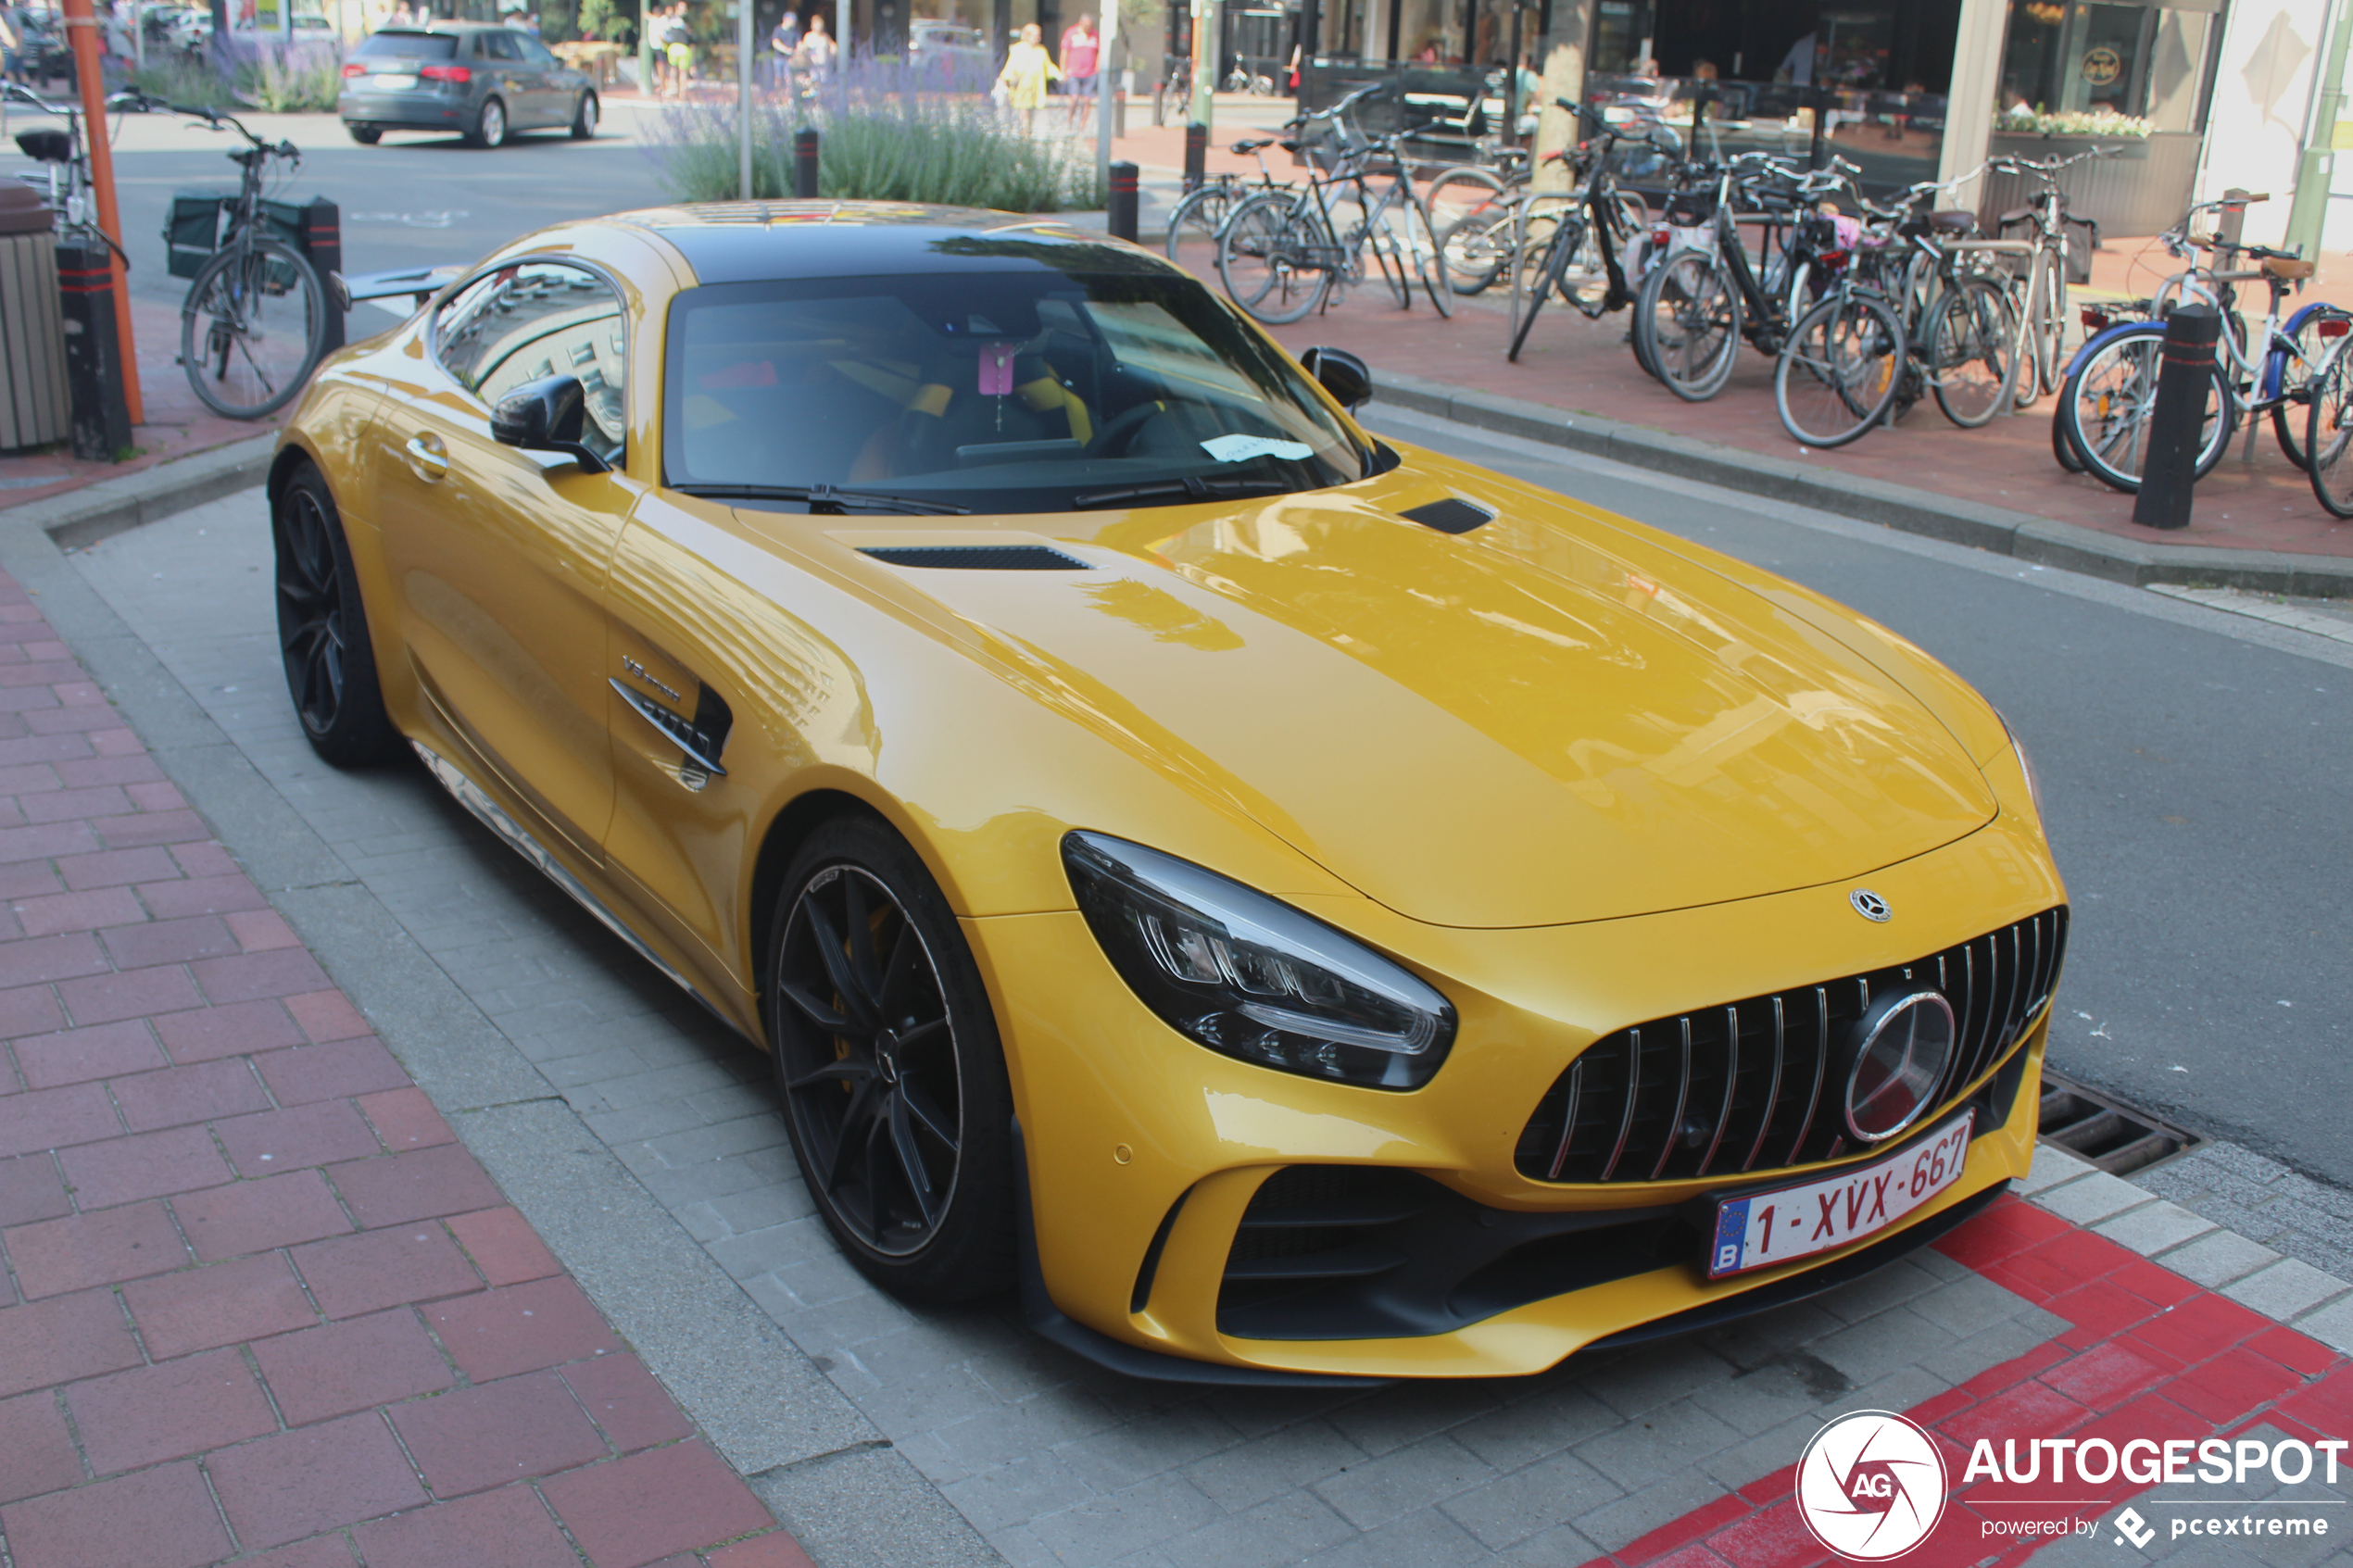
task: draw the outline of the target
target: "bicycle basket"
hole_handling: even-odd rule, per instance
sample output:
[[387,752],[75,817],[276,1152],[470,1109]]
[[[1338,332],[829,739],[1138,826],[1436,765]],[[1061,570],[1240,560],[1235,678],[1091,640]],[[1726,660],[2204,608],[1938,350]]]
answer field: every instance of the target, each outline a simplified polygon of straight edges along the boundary
[[1371,145],[1366,138],[1342,119],[1320,125],[1313,134],[1302,139],[1299,150],[1319,174],[1329,176],[1345,163],[1363,155]]

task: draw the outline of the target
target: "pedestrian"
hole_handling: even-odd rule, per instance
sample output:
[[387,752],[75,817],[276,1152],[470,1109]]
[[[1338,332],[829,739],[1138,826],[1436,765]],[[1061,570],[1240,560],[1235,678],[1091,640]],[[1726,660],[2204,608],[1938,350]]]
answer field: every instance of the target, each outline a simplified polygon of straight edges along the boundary
[[673,94],[682,98],[686,97],[694,77],[694,52],[685,0],[680,0],[670,8],[665,38],[665,54],[669,62]]
[[1083,123],[1088,103],[1097,89],[1101,49],[1092,14],[1082,14],[1076,24],[1066,31],[1061,40],[1061,69],[1064,78],[1064,91],[1070,99],[1070,117],[1075,123]]
[[1051,82],[1063,75],[1042,44],[1042,31],[1035,22],[1024,25],[996,83],[1007,107],[1014,110],[1026,133],[1033,133],[1036,110],[1044,103]]
[[812,12],[807,22],[807,28],[796,56],[796,64],[816,82],[827,80],[837,51],[835,41],[827,31],[824,15]]
[[19,81],[22,76],[21,56],[23,41],[13,14],[13,7],[0,3],[0,80]]
[[781,82],[786,78],[802,36],[799,18],[796,10],[786,7],[771,33],[770,42],[773,72],[776,81]]

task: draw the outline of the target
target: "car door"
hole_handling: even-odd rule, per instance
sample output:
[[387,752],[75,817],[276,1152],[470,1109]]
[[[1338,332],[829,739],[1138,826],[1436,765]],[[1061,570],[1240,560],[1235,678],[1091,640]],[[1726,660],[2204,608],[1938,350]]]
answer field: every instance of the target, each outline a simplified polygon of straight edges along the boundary
[[504,102],[510,130],[544,125],[543,92],[537,73],[523,61],[516,34],[502,29],[476,33],[476,47],[484,58],[482,69],[492,77],[489,92]]
[[525,33],[514,33],[511,39],[521,56],[523,69],[532,75],[534,104],[534,123],[550,126],[567,126],[572,122],[579,82],[578,75],[563,64],[541,41]]
[[[535,259],[492,269],[453,293],[434,312],[413,385],[392,384],[374,433],[380,527],[409,658],[433,706],[467,746],[579,854],[594,861],[610,815],[613,792],[607,715],[603,596],[615,543],[642,487],[621,472],[625,411],[625,309],[614,286],[596,270],[567,261]],[[614,471],[588,475],[573,459],[507,447],[490,439],[489,408],[521,383],[558,372],[579,377],[587,395],[586,444],[610,454]]]

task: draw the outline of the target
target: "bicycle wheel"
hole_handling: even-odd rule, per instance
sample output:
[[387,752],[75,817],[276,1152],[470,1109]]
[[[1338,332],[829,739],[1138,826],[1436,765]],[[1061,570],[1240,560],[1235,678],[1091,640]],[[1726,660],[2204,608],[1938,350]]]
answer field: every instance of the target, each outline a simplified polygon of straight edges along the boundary
[[[2069,382],[2059,407],[2070,442],[2088,470],[2112,488],[2129,494],[2136,492],[2146,459],[2147,426],[2155,407],[2165,328],[2153,321],[2116,332],[2088,356]],[[2237,423],[2237,408],[2222,394],[2219,381],[2209,388],[2205,427],[2195,473],[2204,476],[2219,460]]]
[[2066,282],[2060,255],[2055,250],[2040,250],[2032,257],[2023,340],[2029,356],[2013,395],[2017,407],[2026,408],[2042,395],[2057,392],[2065,365],[2064,344],[2068,305]]
[[274,239],[248,235],[218,253],[197,274],[183,303],[181,358],[193,390],[207,406],[227,418],[258,420],[286,405],[302,388],[324,347],[325,295],[310,265],[293,248]]
[[1417,197],[1408,202],[1403,212],[1392,214],[1391,222],[1402,231],[1401,239],[1405,260],[1410,263],[1413,278],[1418,281],[1434,311],[1442,319],[1451,318],[1453,290],[1446,275],[1442,252],[1428,206]]
[[1164,246],[1169,260],[1198,273],[1214,269],[1217,238],[1238,203],[1236,193],[1226,185],[1205,184],[1187,194],[1171,214]]
[[1442,228],[1465,219],[1493,215],[1498,209],[1509,207],[1505,180],[1489,169],[1466,165],[1441,170],[1422,187],[1422,195],[1430,211],[1434,225]]
[[1561,285],[1561,279],[1572,253],[1582,245],[1585,226],[1579,218],[1565,215],[1556,220],[1554,231],[1531,280],[1528,267],[1521,268],[1519,283],[1515,289],[1512,332],[1507,359],[1516,363],[1534,321],[1543,304]]
[[1217,271],[1229,296],[1252,318],[1268,325],[1297,321],[1315,308],[1330,285],[1330,274],[1317,262],[1319,220],[1312,213],[1301,211],[1291,197],[1269,194],[1249,199],[1234,211],[1218,240]]
[[1641,288],[1634,319],[1638,359],[1646,359],[1653,373],[1681,400],[1696,402],[1713,398],[1728,382],[1740,349],[1743,317],[1740,296],[1718,260],[1694,249],[1651,269]]
[[1469,297],[1483,292],[1499,279],[1511,245],[1512,220],[1510,214],[1499,210],[1459,218],[1439,232],[1438,241],[1444,271],[1453,294]]
[[2345,319],[2327,307],[2305,308],[2279,335],[2293,345],[2293,352],[2276,341],[2268,358],[2261,395],[2281,399],[2270,409],[2273,432],[2284,457],[2298,470],[2309,469],[2305,437],[2311,383],[2334,340],[2322,336],[2323,323]]
[[2085,468],[2082,458],[2076,451],[2069,436],[2067,423],[2064,418],[2064,397],[2072,385],[2072,377],[2061,385],[2062,402],[2054,406],[2051,420],[2051,444],[2055,458],[2063,470],[2071,473],[2082,473]]
[[1814,307],[1794,325],[1775,366],[1775,398],[1783,426],[1797,441],[1821,449],[1852,443],[1886,416],[1894,398],[1907,353],[1902,322],[1888,303],[1875,295],[1856,292],[1831,295]]
[[2307,474],[2317,498],[2331,516],[2353,520],[2353,358],[2343,345],[2353,339],[2344,339],[2309,382],[2310,396],[2306,414]]
[[1938,407],[1953,423],[1962,428],[1980,428],[1989,422],[2010,399],[2020,367],[2018,315],[2007,291],[1987,278],[1970,277],[1944,291],[1930,307],[1925,333],[1931,386]]

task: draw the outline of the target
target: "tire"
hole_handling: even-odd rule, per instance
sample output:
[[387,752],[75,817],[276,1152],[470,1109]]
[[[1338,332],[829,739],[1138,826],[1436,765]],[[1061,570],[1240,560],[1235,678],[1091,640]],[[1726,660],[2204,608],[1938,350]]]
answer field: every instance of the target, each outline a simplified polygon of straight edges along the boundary
[[1453,289],[1446,275],[1442,251],[1428,206],[1416,197],[1400,221],[1404,261],[1410,264],[1410,277],[1418,282],[1432,308],[1441,319],[1451,318]]
[[1535,269],[1532,280],[1515,291],[1514,316],[1507,360],[1516,363],[1535,320],[1546,300],[1559,288],[1571,255],[1582,246],[1585,226],[1580,217],[1565,213],[1557,221],[1552,238]]
[[1934,398],[1946,418],[1960,428],[1981,428],[2009,405],[2022,364],[2019,315],[2007,291],[1989,279],[1971,277],[1943,292],[1930,307],[1924,333]]
[[2082,473],[2086,470],[2083,460],[2075,450],[2068,434],[2067,424],[2062,412],[2064,398],[2074,384],[2070,377],[2060,388],[2062,404],[2055,404],[2051,418],[2051,444],[2055,458],[2063,470],[2071,473]]
[[346,127],[353,142],[364,145],[375,145],[380,143],[383,132],[379,127],[350,125]]
[[[1442,248],[1458,230],[1465,235],[1485,234],[1491,242],[1487,248],[1500,257],[1500,244],[1507,240],[1513,205],[1504,180],[1491,170],[1475,166],[1461,166],[1441,171],[1421,188],[1421,197]],[[1477,294],[1491,283],[1500,271],[1500,266],[1459,268],[1450,259],[1448,276],[1457,294]]]
[[1740,295],[1721,265],[1703,252],[1692,250],[1649,270],[1638,297],[1633,322],[1638,356],[1664,385],[1686,402],[1712,399],[1729,381],[1742,345],[1743,311]]
[[1229,187],[1207,183],[1186,194],[1171,214],[1164,249],[1169,260],[1181,266],[1186,263],[1179,248],[1192,246],[1197,255],[1205,253],[1207,267],[1214,267],[1216,241],[1226,221],[1238,205]]
[[1908,351],[1901,320],[1888,303],[1875,295],[1859,292],[1825,298],[1798,320],[1776,361],[1775,398],[1783,427],[1799,442],[1820,449],[1841,446],[1854,441],[1887,416],[1903,379]]
[[[2090,472],[2115,490],[2136,494],[2145,458],[2146,424],[2153,408],[2165,328],[2160,322],[2147,322],[2113,332],[2087,357],[2070,378],[2058,412],[2067,424],[2067,439]],[[2205,436],[2195,471],[2201,478],[2218,463],[2237,423],[2237,411],[2216,386],[2210,393]]]
[[770,950],[763,957],[769,1031],[783,1115],[809,1192],[841,1251],[872,1282],[907,1301],[941,1304],[1003,1290],[1014,1278],[1014,1199],[1010,1089],[990,1002],[954,915],[916,854],[889,827],[864,816],[845,816],[820,824],[792,859],[776,908]]
[[1478,214],[1458,219],[1439,232],[1438,241],[1445,274],[1454,295],[1473,296],[1491,286],[1501,275],[1510,243],[1509,219],[1499,214]]
[[2308,456],[2307,474],[2317,499],[2333,517],[2353,520],[2353,358],[2340,346],[2322,366],[2309,383],[2311,396],[2306,414],[2305,450]]
[[2022,408],[2058,388],[2064,365],[2064,342],[2067,305],[2066,287],[2061,260],[2057,253],[2045,251],[2032,258],[2022,340],[2028,357],[2014,392],[2014,406]]
[[474,126],[464,135],[467,144],[478,149],[494,149],[505,144],[510,127],[506,108],[501,99],[492,96],[485,99],[478,113]]
[[194,279],[182,307],[181,358],[191,384],[200,400],[225,418],[258,419],[278,410],[303,388],[322,350],[326,322],[324,291],[308,260],[275,238],[255,238],[217,252]]
[[570,138],[578,141],[593,140],[597,133],[600,109],[599,100],[594,91],[584,91],[579,99],[570,127]]
[[2322,322],[2344,318],[2326,307],[2307,307],[2284,330],[2302,357],[2300,360],[2275,346],[2268,357],[2261,396],[2284,398],[2270,410],[2273,432],[2284,455],[2297,470],[2309,471],[2306,441],[2310,384],[2334,340],[2321,336]]
[[387,764],[404,756],[407,746],[384,709],[359,582],[335,504],[321,473],[305,461],[282,490],[272,512],[278,633],[289,692],[307,741],[321,759],[340,770]]
[[1292,197],[1271,194],[1249,199],[1237,208],[1219,239],[1217,270],[1228,296],[1252,318],[1265,324],[1284,324],[1302,319],[1321,303],[1332,282],[1327,270],[1300,266],[1306,237],[1316,225],[1312,215],[1294,215]]

